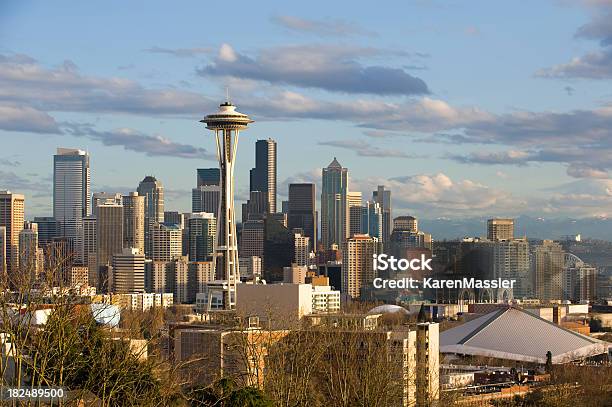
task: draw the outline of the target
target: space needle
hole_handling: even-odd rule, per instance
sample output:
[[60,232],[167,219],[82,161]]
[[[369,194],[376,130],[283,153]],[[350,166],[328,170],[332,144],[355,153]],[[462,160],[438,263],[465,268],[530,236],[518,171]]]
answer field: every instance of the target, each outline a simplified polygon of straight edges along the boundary
[[[206,128],[213,131],[216,139],[217,153],[220,169],[220,199],[217,217],[217,239],[215,251],[215,278],[223,280],[209,284],[208,308],[230,310],[235,309],[236,301],[236,284],[240,277],[239,269],[234,202],[234,172],[239,133],[247,128],[248,124],[254,122],[247,115],[236,111],[236,107],[228,100],[220,105],[217,112],[207,115],[199,122],[206,123]],[[212,305],[212,295],[215,291],[222,294],[222,305],[217,302]]]

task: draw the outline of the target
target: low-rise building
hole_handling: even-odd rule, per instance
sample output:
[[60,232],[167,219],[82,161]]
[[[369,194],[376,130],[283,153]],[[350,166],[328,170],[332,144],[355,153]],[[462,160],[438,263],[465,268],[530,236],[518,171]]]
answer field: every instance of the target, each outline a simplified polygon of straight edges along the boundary
[[329,286],[312,286],[312,313],[332,313],[340,311],[340,291],[334,290]]

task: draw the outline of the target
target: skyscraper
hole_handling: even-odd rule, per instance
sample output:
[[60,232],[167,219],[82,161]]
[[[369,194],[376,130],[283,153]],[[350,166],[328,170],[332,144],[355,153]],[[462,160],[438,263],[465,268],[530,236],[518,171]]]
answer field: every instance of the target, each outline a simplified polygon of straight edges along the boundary
[[145,197],[145,253],[148,258],[150,258],[152,250],[152,246],[151,231],[154,224],[164,222],[164,190],[161,182],[152,176],[146,176],[139,184],[137,191],[139,195]]
[[496,218],[487,220],[487,238],[492,241],[499,240],[510,240],[514,238],[514,219],[509,219]]
[[241,258],[246,257],[259,257],[263,262],[265,234],[265,229],[264,220],[249,220],[243,224],[239,254]]
[[255,167],[250,172],[250,191],[260,191],[266,193],[266,200],[269,214],[277,211],[276,199],[277,201],[277,156],[276,141],[271,138],[266,140],[258,140],[255,147],[256,151]]
[[249,198],[246,203],[242,205],[242,222],[244,223],[250,220],[263,219],[269,212],[268,199],[268,195],[266,192],[258,191],[250,191]]
[[0,226],[4,226],[6,229],[5,246],[7,271],[11,272],[17,272],[19,268],[19,235],[24,226],[24,211],[25,199],[23,195],[13,193],[9,191],[0,191]]
[[322,170],[321,216],[321,237],[324,248],[327,249],[331,248],[332,244],[341,245],[346,238],[349,232],[348,199],[347,201],[348,189],[348,169],[342,167],[335,157],[328,167]]
[[192,212],[196,213],[199,212],[216,213],[218,212],[220,196],[220,187],[217,185],[205,185],[192,189]]
[[197,186],[192,191],[192,212],[204,212],[216,214],[219,206],[220,192],[220,168],[206,168],[197,170]]
[[110,290],[113,282],[110,276],[102,276],[100,273],[100,267],[112,266],[112,257],[114,254],[121,253],[123,248],[123,228],[124,222],[123,218],[124,214],[122,205],[110,202],[99,205],[96,209],[97,214],[96,221],[96,258],[98,278],[97,285],[100,289],[106,288]]
[[349,221],[349,225],[348,238],[356,234],[362,234],[362,193],[359,191],[350,191],[347,196],[348,212]]
[[220,186],[220,177],[221,177],[219,168],[201,168],[197,170],[197,187],[206,186]]
[[123,205],[123,197],[121,193],[94,192],[92,196],[92,212],[93,216],[97,216],[97,207],[104,204],[112,204]]
[[[239,131],[247,129],[248,124],[253,122],[248,116],[237,111],[235,106],[228,101],[221,104],[218,111],[205,117],[201,122],[206,123],[207,128],[213,131],[215,135],[221,178],[221,201],[217,215],[217,233],[218,241],[216,247],[216,273],[226,281],[219,286],[222,293],[223,302],[222,307],[226,309],[235,309],[236,299],[236,283],[240,276],[239,271],[234,200],[234,171]],[[208,290],[211,299],[214,294],[214,290]]]
[[378,254],[379,243],[377,238],[357,234],[346,240],[342,245],[342,256],[343,256],[341,269],[342,283],[342,293],[347,295],[353,299],[360,299],[362,288],[370,286],[376,276],[372,259],[374,255]]
[[369,235],[378,238],[382,243],[383,239],[383,227],[384,223],[383,219],[383,215],[380,204],[377,202],[372,202],[368,201],[361,208],[361,229],[360,233]]
[[288,228],[293,229],[297,228],[302,229],[304,235],[309,238],[310,251],[316,251],[317,239],[318,239],[317,228],[318,222],[316,208],[316,185],[313,183],[297,183],[289,185],[288,218]]
[[124,240],[123,247],[128,248],[137,248],[143,256],[145,252],[145,197],[140,195],[136,192],[130,192],[129,195],[123,196],[124,218]]
[[113,254],[112,259],[112,272],[114,281],[113,288],[114,293],[145,293],[145,255],[136,248],[124,248],[118,253]]
[[51,217],[35,217],[34,222],[38,224],[38,241],[40,247],[44,247],[55,238],[61,237],[61,225],[55,218]]
[[151,259],[154,261],[171,261],[171,260],[182,256],[182,230],[180,226],[175,224],[157,223],[153,225],[151,234],[152,244]]
[[216,220],[213,213],[209,213],[201,212],[199,213],[192,213],[188,221],[189,233],[189,260],[198,262],[211,260],[214,253],[214,246],[216,234]]
[[76,149],[58,148],[54,160],[53,216],[62,226],[62,235],[72,241],[75,252],[75,259],[78,263],[83,261],[83,242],[82,219],[91,213],[90,192],[90,168],[89,155],[84,151]]
[[389,241],[390,235],[392,231],[392,220],[391,197],[391,191],[385,190],[384,186],[379,185],[376,190],[372,192],[372,200],[378,203],[380,207],[382,215],[382,232],[381,241],[385,244]]

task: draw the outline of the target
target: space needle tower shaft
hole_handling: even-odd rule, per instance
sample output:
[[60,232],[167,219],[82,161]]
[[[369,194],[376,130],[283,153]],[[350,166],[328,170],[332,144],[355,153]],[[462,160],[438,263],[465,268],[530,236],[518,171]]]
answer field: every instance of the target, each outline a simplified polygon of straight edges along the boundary
[[220,105],[217,112],[206,116],[200,122],[205,123],[207,128],[213,131],[216,141],[217,153],[220,169],[220,199],[217,217],[217,230],[215,256],[215,278],[223,280],[223,308],[227,310],[235,309],[236,299],[236,284],[240,277],[239,269],[234,202],[234,172],[238,141],[240,131],[246,129],[249,123],[253,122],[248,116],[237,111],[235,106],[228,101]]

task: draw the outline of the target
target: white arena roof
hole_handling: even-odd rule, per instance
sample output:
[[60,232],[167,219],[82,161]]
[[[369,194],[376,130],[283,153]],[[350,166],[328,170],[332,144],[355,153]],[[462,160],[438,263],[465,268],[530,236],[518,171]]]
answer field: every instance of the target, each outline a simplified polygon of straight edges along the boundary
[[440,352],[466,355],[492,357],[502,359],[530,362],[545,363],[547,351],[551,351],[553,363],[564,363],[590,356],[606,353],[609,345],[605,342],[565,329],[551,322],[518,308],[509,307],[498,310],[474,319],[456,327],[440,333]]

